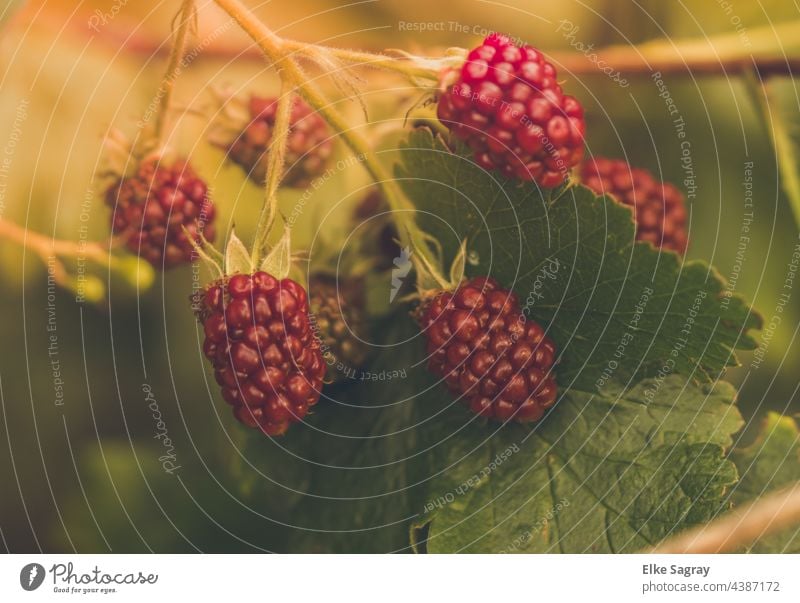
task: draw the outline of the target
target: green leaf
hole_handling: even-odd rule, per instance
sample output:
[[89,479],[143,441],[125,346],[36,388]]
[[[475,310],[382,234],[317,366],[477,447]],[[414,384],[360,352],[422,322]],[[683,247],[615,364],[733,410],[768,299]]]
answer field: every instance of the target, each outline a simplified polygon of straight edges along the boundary
[[[737,505],[750,502],[771,491],[800,481],[800,432],[797,421],[793,418],[770,412],[762,425],[756,441],[744,448],[734,449],[731,454],[731,458],[736,465],[742,479],[731,493],[731,501]],[[767,553],[800,553],[800,529],[792,529],[760,540],[748,550],[748,552]]]
[[[732,403],[735,391],[725,382],[712,389],[690,385],[673,376],[663,381],[653,399],[645,392],[656,384],[648,379],[630,390],[599,396],[573,390],[566,392],[545,422],[533,428],[516,425],[490,429],[475,422],[464,426],[448,452],[455,464],[434,481],[433,490],[437,494],[422,507],[426,511],[413,526],[428,525],[425,548],[428,552],[632,552],[651,546],[675,531],[709,520],[718,512],[727,488],[736,482],[736,468],[722,457],[732,434],[741,427],[741,418]],[[463,415],[453,417],[448,429],[458,429],[456,422],[466,423]]]
[[593,392],[612,380],[624,382],[676,373],[689,376],[699,382],[714,382],[726,367],[737,364],[733,349],[753,349],[757,343],[748,331],[761,326],[761,317],[738,296],[726,296],[723,279],[704,262],[686,261],[673,252],[660,253],[648,244],[634,242],[634,227],[631,210],[608,197],[598,197],[588,189],[578,185],[545,192],[534,185],[507,181],[483,170],[447,148],[443,141],[424,129],[413,133],[402,151],[397,176],[419,211],[420,226],[442,242],[446,263],[454,257],[463,238],[467,240],[467,275],[491,275],[518,294],[525,314],[545,326],[559,348],[558,384]]

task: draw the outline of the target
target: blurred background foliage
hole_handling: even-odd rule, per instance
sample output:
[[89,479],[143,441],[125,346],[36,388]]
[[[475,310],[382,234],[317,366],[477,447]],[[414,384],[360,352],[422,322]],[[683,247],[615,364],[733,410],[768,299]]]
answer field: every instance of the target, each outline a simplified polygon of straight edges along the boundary
[[[55,291],[58,356],[49,355],[47,271],[38,257],[7,241],[0,241],[0,342],[0,390],[4,439],[0,461],[0,532],[4,549],[12,551],[181,551],[286,550],[292,537],[290,502],[305,490],[302,462],[262,468],[276,482],[252,511],[236,495],[255,477],[240,457],[240,428],[232,419],[200,357],[200,335],[186,301],[199,276],[188,267],[158,276],[150,290],[136,291],[130,284],[96,271],[108,288],[108,300],[95,305],[75,303],[73,292]],[[92,241],[107,239],[108,210],[94,182],[103,135],[111,125],[130,133],[152,97],[162,74],[170,23],[179,2],[41,1],[0,3],[0,150],[11,148],[8,172],[0,173],[0,217],[54,237],[76,241],[85,222]],[[383,0],[342,6],[329,0],[274,0],[255,9],[281,34],[305,41],[378,50],[392,46],[431,55],[450,45],[470,47],[478,38],[473,29],[506,31],[548,51],[571,51],[559,24],[564,18],[580,28],[574,38],[595,47],[749,31],[798,19],[796,4],[784,1],[677,3],[620,0],[568,1],[513,0],[500,4],[463,0],[453,3]],[[798,229],[781,188],[770,138],[740,76],[682,74],[664,77],[687,127],[698,189],[692,205],[690,258],[708,259],[726,278],[735,272],[744,211],[744,162],[753,161],[754,218],[735,287],[769,319],[776,311],[791,256],[798,242]],[[262,193],[224,163],[224,156],[201,141],[206,120],[196,113],[208,103],[207,86],[228,84],[244,90],[277,93],[276,79],[246,39],[218,10],[199,0],[202,53],[181,75],[176,94],[180,117],[174,120],[170,144],[190,155],[196,167],[212,184],[223,233],[233,222],[245,240],[251,235]],[[646,75],[629,77],[630,86],[622,89],[603,74],[574,74],[561,70],[564,86],[587,106],[589,153],[625,157],[681,185],[680,144],[657,89]],[[767,410],[798,412],[799,305],[796,291],[770,341],[764,339],[765,361],[751,370],[752,354],[741,354],[743,367],[729,371],[728,378],[741,387],[740,403],[746,419],[761,418]],[[296,245],[313,250],[338,242],[350,211],[369,183],[359,165],[340,170],[310,196],[295,234]],[[142,384],[152,387],[181,468],[171,475],[161,469],[162,448]],[[787,121],[797,124],[798,100],[795,83],[779,78],[769,84]],[[371,120],[405,113],[392,91],[367,94]],[[51,362],[59,359],[66,397],[63,406],[55,405]],[[402,22],[458,23],[432,32],[406,31]],[[364,121],[356,102],[343,105],[356,126]],[[389,87],[394,80],[371,71],[370,82]],[[283,204],[290,211],[301,193],[284,193]],[[784,42],[798,43],[800,27],[790,27]],[[278,486],[290,481],[296,492]]]

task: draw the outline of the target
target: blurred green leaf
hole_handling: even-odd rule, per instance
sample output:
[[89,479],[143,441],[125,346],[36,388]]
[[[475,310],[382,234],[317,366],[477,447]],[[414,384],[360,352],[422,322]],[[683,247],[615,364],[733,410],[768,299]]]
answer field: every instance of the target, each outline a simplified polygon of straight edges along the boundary
[[[741,479],[731,493],[731,501],[737,505],[753,501],[771,491],[800,481],[800,431],[796,420],[771,411],[763,422],[757,440],[747,447],[733,450],[730,457],[738,468]],[[760,540],[750,547],[747,552],[763,553],[800,553],[800,529],[795,528]]]

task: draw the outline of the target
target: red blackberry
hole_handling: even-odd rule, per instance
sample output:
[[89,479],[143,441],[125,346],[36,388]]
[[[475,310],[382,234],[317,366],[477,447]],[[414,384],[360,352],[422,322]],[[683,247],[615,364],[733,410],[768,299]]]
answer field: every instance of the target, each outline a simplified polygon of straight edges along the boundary
[[[291,187],[302,188],[308,186],[312,179],[321,175],[332,152],[333,145],[328,126],[319,114],[300,98],[294,98],[292,107],[285,162],[285,171],[283,185]],[[226,150],[229,158],[244,169],[250,179],[262,186],[266,176],[266,155],[271,142],[278,104],[278,98],[263,98],[251,95],[248,104],[249,119],[245,122],[238,125],[239,131],[223,143],[218,145]]]
[[208,187],[184,159],[167,165],[156,160],[145,160],[139,164],[137,171],[134,175],[118,179],[106,192],[106,203],[113,209],[112,220],[112,232],[124,241],[129,250],[139,255],[157,268],[170,268],[176,265],[192,261],[195,252],[192,242],[202,246],[201,234],[209,241],[213,241],[215,235],[214,228],[215,209],[208,195]]
[[263,271],[250,275],[237,274],[209,286],[198,301],[196,310],[205,332],[203,351],[214,367],[216,380],[222,389],[222,396],[233,408],[234,416],[245,425],[259,429],[270,436],[285,433],[291,423],[301,421],[319,398],[326,369],[317,340],[312,330],[306,291],[296,282],[287,278],[279,281]]
[[585,128],[582,107],[575,98],[564,94],[557,82],[556,70],[539,51],[527,45],[518,46],[505,36],[493,33],[478,47],[471,51],[453,83],[450,74],[445,74],[444,83],[447,87],[439,99],[438,117],[456,137],[464,141],[473,150],[476,163],[487,170],[499,170],[508,177],[534,181],[544,188],[553,188],[565,180],[570,169],[582,160]]
[[647,241],[658,247],[673,250],[682,254],[686,251],[688,240],[686,225],[687,217],[683,194],[672,184],[659,182],[649,171],[639,168],[632,168],[626,161],[603,158],[595,158],[582,165],[581,176],[583,183],[598,194],[611,194],[621,202],[634,208],[634,217],[636,224],[636,240]]
[[477,277],[463,283],[454,291],[442,291],[422,307],[420,322],[426,336],[430,371],[443,378],[451,391],[462,398],[474,413],[502,421],[511,419],[522,422],[538,421],[556,401],[557,388],[552,369],[555,358],[555,346],[537,323],[527,319],[522,313],[516,295],[488,277]]

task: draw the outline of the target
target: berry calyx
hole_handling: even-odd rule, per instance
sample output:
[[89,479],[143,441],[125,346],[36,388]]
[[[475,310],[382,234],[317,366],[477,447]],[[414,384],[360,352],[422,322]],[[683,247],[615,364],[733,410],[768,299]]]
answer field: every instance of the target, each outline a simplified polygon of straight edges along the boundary
[[129,250],[139,255],[157,268],[170,268],[193,260],[196,246],[203,246],[203,238],[212,242],[215,236],[214,223],[215,209],[208,195],[208,187],[184,159],[168,164],[152,158],[140,162],[134,175],[118,178],[105,192],[106,204],[113,209],[111,224],[113,234],[123,240]]
[[[226,151],[229,159],[243,168],[248,177],[259,186],[263,186],[266,176],[267,155],[272,140],[278,105],[278,98],[264,98],[253,95],[239,111],[221,115],[221,120],[225,122],[223,130],[212,136],[212,143]],[[308,186],[313,179],[323,174],[332,151],[333,144],[328,126],[321,116],[300,98],[293,98],[291,111],[289,131],[286,145],[285,168],[282,184],[289,187],[302,188]],[[232,103],[241,102],[233,98]]]
[[328,367],[328,379],[332,382],[342,381],[354,375],[356,370],[362,367],[366,359],[367,347],[363,340],[366,328],[366,324],[360,292],[364,285],[356,279],[349,279],[338,284],[335,279],[319,275],[315,275],[310,278],[310,304],[312,319],[319,338],[323,357]]
[[526,317],[522,312],[516,295],[488,277],[478,277],[464,282],[453,291],[441,291],[421,307],[419,318],[427,340],[428,367],[431,372],[444,379],[449,389],[468,405],[472,412],[499,421],[533,422],[539,420],[556,401],[557,385],[552,371],[555,359],[555,345],[545,334],[541,326]]
[[598,157],[584,163],[581,170],[581,178],[584,184],[598,194],[610,194],[623,203],[634,208],[634,217],[636,224],[636,240],[651,242],[657,248],[664,248],[684,254],[688,245],[687,222],[687,214],[684,197],[678,188],[671,184],[658,181],[650,171],[640,168],[633,168],[626,161]]
[[582,105],[573,97],[564,94],[558,83],[556,70],[539,51],[529,45],[517,46],[507,36],[493,34],[485,38],[482,45],[469,52],[466,61],[457,73],[446,73],[443,80],[444,89],[438,103],[438,117],[455,137],[463,141],[472,149],[476,163],[487,170],[500,170],[506,177],[535,182],[546,189],[556,187],[567,179],[570,169],[582,160],[585,129]]
[[237,274],[212,283],[197,299],[195,309],[206,333],[202,351],[213,365],[216,382],[221,386],[223,399],[232,406],[235,418],[249,427],[258,429],[268,435],[284,434],[292,423],[300,422],[319,399],[326,368],[317,339],[312,329],[306,291],[300,284],[288,278],[279,280],[267,273],[258,271],[251,275]]

